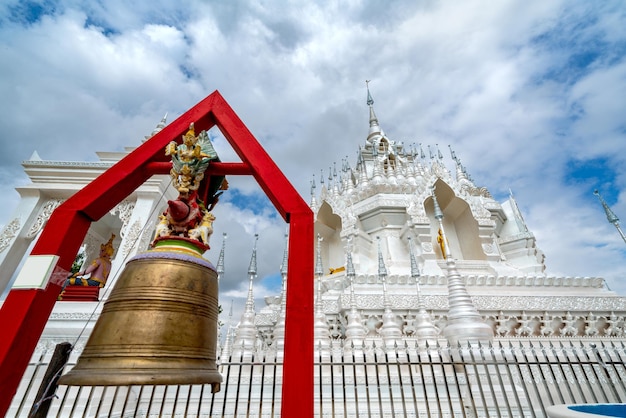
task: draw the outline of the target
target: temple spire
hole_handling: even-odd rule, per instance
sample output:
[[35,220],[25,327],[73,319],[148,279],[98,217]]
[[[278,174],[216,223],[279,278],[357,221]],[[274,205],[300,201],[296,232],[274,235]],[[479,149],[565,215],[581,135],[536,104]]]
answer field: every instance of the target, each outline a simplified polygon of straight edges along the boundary
[[313,173],[313,178],[311,181],[311,189],[310,194],[311,192],[311,198],[310,207],[313,212],[317,211],[316,189],[315,175]]
[[282,351],[284,348],[285,322],[286,318],[286,293],[288,265],[288,233],[285,233],[285,245],[282,263],[281,262],[280,271],[282,279],[281,296],[281,307],[278,319],[274,327],[274,342],[278,350]]
[[446,235],[443,220],[444,216],[436,197],[435,186],[432,186],[432,196],[434,207],[434,216],[439,225],[439,230],[443,253],[446,260],[448,288],[448,301],[449,307],[447,324],[443,331],[443,333],[450,345],[454,347],[458,344],[464,344],[470,342],[487,342],[493,340],[493,331],[491,327],[485,323],[475,306],[462,281],[461,276],[457,270]]
[[238,354],[245,355],[253,353],[255,349],[258,330],[257,332],[255,321],[256,315],[254,310],[253,281],[256,277],[257,273],[257,255],[256,257],[257,248],[258,234],[255,234],[254,246],[248,271],[249,279],[249,286],[245,309],[238,327],[236,340],[235,339],[233,352]]
[[411,277],[415,280],[417,293],[417,300],[418,313],[416,316],[414,324],[416,336],[419,338],[420,342],[427,341],[431,344],[435,342],[440,330],[435,326],[431,317],[426,310],[426,306],[423,300],[420,285],[420,273],[418,264],[415,256],[414,249],[411,237],[409,237],[410,267],[411,265]]
[[387,280],[387,272],[382,253],[380,241],[380,237],[377,237],[378,243],[378,275],[383,285],[383,304],[384,308],[382,325],[380,329],[380,333],[386,346],[391,348],[394,344],[398,344],[401,340],[402,332],[401,328],[396,316],[391,309],[391,303],[388,296],[386,278]]
[[221,250],[220,251],[216,268],[216,270],[218,274],[218,281],[221,281],[222,278],[224,273],[224,258],[227,235],[226,233],[223,233],[223,237]]
[[609,223],[613,224],[624,241],[626,243],[626,237],[620,226],[620,220],[610,208],[599,192],[598,190],[594,190],[594,194],[598,197],[605,211],[606,216]]
[[330,336],[329,327],[326,316],[323,310],[322,299],[322,277],[324,273],[323,270],[321,254],[321,243],[323,239],[319,233],[317,236],[317,254],[316,259],[315,274],[317,277],[317,284],[315,306],[315,318],[314,322],[315,344],[316,349],[326,350],[330,348]]
[[152,131],[150,135],[147,135],[143,138],[145,139],[141,142],[144,142],[152,137],[162,130],[166,125],[167,123],[167,111],[161,120],[156,126],[154,130]]
[[[347,322],[345,334],[346,338],[344,346],[344,349],[361,349],[363,346],[363,341],[367,333],[367,328],[363,325],[361,316],[358,311],[354,291],[354,281],[356,274],[354,267],[350,248],[348,248],[346,255],[346,275],[349,280],[350,286],[350,310],[347,315]],[[351,247],[351,236],[348,240],[348,247]]]
[[373,138],[377,136],[380,137],[384,135],[379,125],[378,119],[375,113],[373,105],[374,101],[371,95],[369,88],[369,84],[370,80],[366,80],[367,96],[367,104],[369,107],[369,132],[367,140],[374,143]]

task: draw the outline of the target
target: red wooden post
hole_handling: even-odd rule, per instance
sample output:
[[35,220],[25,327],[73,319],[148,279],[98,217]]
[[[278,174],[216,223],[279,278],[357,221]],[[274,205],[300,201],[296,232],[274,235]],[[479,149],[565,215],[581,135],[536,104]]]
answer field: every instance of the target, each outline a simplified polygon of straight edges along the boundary
[[[244,163],[228,163],[216,164],[215,173],[241,175],[252,174],[285,220],[291,224],[288,273],[290,281],[287,292],[287,305],[282,402],[282,417],[313,416],[313,218],[311,210],[219,93],[215,91],[82,189],[55,210],[30,255],[59,255],[56,269],[68,270],[91,222],[99,219],[154,174],[162,173],[167,166],[163,148],[172,140],[178,141],[193,121],[197,131],[207,130],[216,124]],[[0,341],[0,416],[5,415],[61,290],[61,284],[50,280],[45,289],[12,289],[0,310],[3,337]]]

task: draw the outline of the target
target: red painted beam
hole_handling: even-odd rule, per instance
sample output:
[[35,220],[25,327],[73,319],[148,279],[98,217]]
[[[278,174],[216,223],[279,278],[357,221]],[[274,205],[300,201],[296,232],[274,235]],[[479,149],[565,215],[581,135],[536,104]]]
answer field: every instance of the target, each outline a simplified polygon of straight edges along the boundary
[[[10,291],[0,311],[0,324],[2,324],[2,337],[0,341],[0,417],[6,414],[39,339],[61,290],[61,284],[49,283],[45,289],[18,289]],[[61,256],[56,266],[70,271],[71,265],[92,221],[79,212],[66,210],[60,206],[53,213],[30,255],[56,255]]]
[[[211,162],[205,173],[205,177],[216,175],[220,175],[224,176],[229,175],[252,175],[252,169],[246,164],[240,163]],[[172,167],[171,162],[152,162],[147,164],[145,169],[148,174],[153,175],[162,175],[169,174]]]
[[304,212],[292,213],[291,217],[288,250],[289,259],[287,275],[288,279],[286,308],[284,357],[281,417],[312,417],[314,409],[313,401],[314,385],[314,367],[313,363],[314,349],[314,332],[313,328],[314,318],[313,302],[314,298],[313,273],[314,264],[313,253],[314,236],[313,225],[313,215],[310,209]]

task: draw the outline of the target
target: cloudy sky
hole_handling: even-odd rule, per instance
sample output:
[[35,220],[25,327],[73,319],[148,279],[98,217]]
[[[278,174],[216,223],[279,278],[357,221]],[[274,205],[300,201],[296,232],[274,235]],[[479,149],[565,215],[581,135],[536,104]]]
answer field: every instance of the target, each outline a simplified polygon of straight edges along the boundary
[[[0,189],[4,202],[0,209],[0,225],[7,224],[19,198],[13,188],[28,182],[20,164],[36,150],[43,159],[96,161],[95,151],[116,151],[139,144],[167,111],[171,121],[216,89],[220,92],[308,202],[312,175],[347,156],[354,166],[357,146],[364,142],[368,127],[365,82],[368,78],[380,124],[391,139],[412,143],[451,145],[478,185],[487,187],[498,200],[505,201],[511,188],[529,226],[547,257],[548,275],[604,276],[611,288],[626,296],[626,245],[608,222],[593,191],[597,187],[618,216],[626,217],[626,7],[622,1],[358,1],[243,1],[3,0],[0,7]],[[239,303],[247,288],[246,272],[255,233],[259,232],[259,279],[254,289],[259,297],[276,291],[285,224],[252,180],[231,179],[231,189],[216,208],[217,222],[210,258],[216,261],[223,232],[228,232],[225,279],[222,283],[222,300],[227,310],[230,298]],[[234,161],[235,155],[219,136],[215,144],[223,161]]]

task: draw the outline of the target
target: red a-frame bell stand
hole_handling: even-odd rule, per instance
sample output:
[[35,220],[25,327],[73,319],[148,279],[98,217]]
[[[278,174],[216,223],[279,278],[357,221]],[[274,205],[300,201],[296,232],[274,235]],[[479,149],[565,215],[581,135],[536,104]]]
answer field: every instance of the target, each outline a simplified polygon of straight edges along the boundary
[[[171,140],[178,141],[193,122],[197,132],[217,126],[243,162],[240,163],[212,163],[205,174],[207,180],[212,175],[252,175],[290,227],[287,300],[281,413],[283,417],[313,417],[313,249],[313,214],[308,206],[221,95],[215,91],[132,152],[62,204],[52,214],[30,255],[59,255],[56,269],[69,270],[91,223],[98,220],[153,175],[168,173],[171,167],[164,152],[165,147]],[[0,311],[0,416],[5,416],[63,285],[50,280],[44,289],[14,289],[10,291]]]

